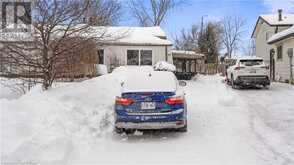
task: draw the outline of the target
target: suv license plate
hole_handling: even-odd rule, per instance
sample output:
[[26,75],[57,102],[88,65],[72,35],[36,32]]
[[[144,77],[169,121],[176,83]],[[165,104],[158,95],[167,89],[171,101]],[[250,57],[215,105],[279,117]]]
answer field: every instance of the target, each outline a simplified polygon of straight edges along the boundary
[[254,69],[250,70],[250,73],[256,73],[256,71],[257,70]]
[[156,105],[155,102],[142,102],[141,104],[141,108],[142,110],[151,109],[155,109]]

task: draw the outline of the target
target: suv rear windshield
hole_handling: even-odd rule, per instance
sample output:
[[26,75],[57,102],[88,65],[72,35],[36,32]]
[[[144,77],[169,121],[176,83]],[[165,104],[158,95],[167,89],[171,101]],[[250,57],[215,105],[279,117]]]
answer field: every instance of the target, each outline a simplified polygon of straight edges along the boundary
[[262,65],[263,64],[263,60],[259,59],[255,59],[257,60],[240,60],[240,64],[243,65],[247,66]]

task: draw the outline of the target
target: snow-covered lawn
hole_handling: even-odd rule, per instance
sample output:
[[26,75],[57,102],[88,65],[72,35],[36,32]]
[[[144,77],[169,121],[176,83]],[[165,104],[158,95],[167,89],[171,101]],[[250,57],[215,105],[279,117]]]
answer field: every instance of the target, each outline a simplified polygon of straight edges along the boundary
[[[168,164],[237,165],[241,164],[248,165],[289,165],[294,163],[294,87],[286,84],[274,83],[269,90],[234,90],[224,84],[220,76],[200,76],[194,81],[189,81],[187,86],[183,87],[187,94],[188,110],[188,133],[162,132],[136,132],[132,135],[119,135],[113,132],[113,109],[114,97],[120,93],[120,83],[129,75],[138,71],[137,68],[122,68],[118,69],[113,73],[79,83],[69,84],[52,89],[46,92],[41,92],[38,88],[34,89],[29,93],[19,98],[9,100],[2,97],[0,100],[1,118],[1,160],[3,164],[20,163],[55,164]],[[1,96],[5,96],[5,90],[1,90]]]

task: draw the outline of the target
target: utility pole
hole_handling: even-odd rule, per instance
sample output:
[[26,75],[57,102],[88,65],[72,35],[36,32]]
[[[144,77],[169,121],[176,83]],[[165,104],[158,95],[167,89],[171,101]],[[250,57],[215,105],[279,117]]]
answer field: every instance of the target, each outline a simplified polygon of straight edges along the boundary
[[204,22],[204,18],[208,16],[209,15],[203,15],[201,18],[201,37],[203,34],[203,30]]
[[[204,17],[207,17],[209,15],[202,15],[201,20],[201,27],[200,31],[201,29],[200,36],[200,42],[203,42],[203,31],[204,21]],[[200,52],[203,53],[202,50],[203,52],[202,48],[200,48]],[[207,55],[205,55],[205,61],[207,59]]]

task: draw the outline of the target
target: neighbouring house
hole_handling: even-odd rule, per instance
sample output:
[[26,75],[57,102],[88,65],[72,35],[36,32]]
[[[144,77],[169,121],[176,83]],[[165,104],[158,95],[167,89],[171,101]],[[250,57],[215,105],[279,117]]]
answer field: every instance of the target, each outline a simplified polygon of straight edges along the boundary
[[[173,64],[171,50],[172,42],[168,40],[164,31],[159,27],[107,27],[93,26],[91,32],[82,36],[92,35],[96,35],[100,38],[97,41],[96,46],[91,43],[85,43],[87,45],[85,50],[77,49],[63,55],[63,59],[69,59],[67,60],[63,60],[57,63],[58,68],[62,70],[60,77],[68,77],[72,78],[77,77],[93,76],[97,75],[95,67],[99,64],[105,64],[109,73],[113,68],[125,65],[153,65],[159,61],[166,61]],[[10,42],[7,40],[1,40],[0,42]],[[1,61],[1,68],[4,68]]]
[[290,59],[287,54],[288,49],[294,47],[294,43],[291,34],[293,28],[294,22],[294,14],[283,14],[282,10],[278,10],[277,14],[260,15],[256,23],[254,30],[252,34],[252,38],[255,39],[256,47],[256,56],[263,58],[266,64],[270,65],[270,76],[272,80],[281,81],[285,81],[289,80],[290,76]]
[[157,26],[158,27],[106,27],[103,31],[105,30],[106,36],[111,36],[112,39],[106,41],[100,44],[103,46],[97,51],[100,53],[96,53],[100,56],[100,63],[106,65],[109,71],[118,66],[127,65],[153,65],[159,61],[166,61],[173,64],[172,54],[171,53],[172,42],[168,40],[166,34],[161,28]]

